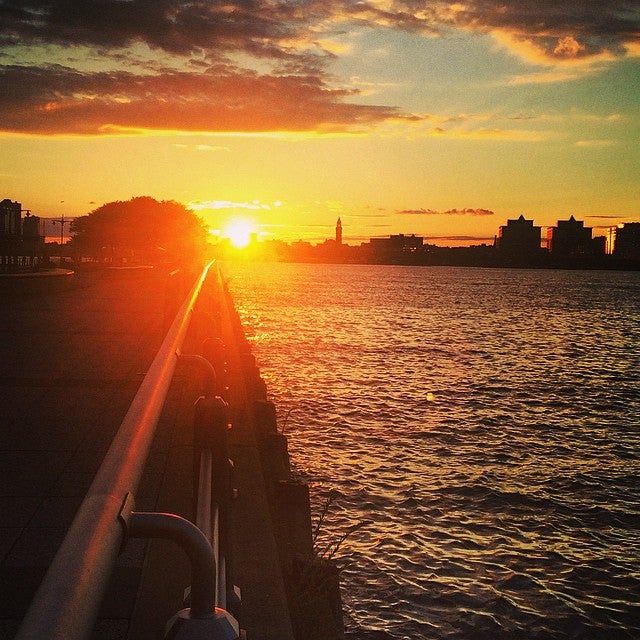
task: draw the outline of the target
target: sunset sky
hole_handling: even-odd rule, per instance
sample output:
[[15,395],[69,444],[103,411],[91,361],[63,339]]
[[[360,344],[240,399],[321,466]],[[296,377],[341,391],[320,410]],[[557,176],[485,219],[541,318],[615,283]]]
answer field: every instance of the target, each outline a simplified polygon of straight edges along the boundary
[[490,242],[500,226],[522,214],[544,227],[573,215],[595,229],[640,219],[640,4],[635,0],[571,0],[469,0],[465,2],[402,0],[252,0],[193,2],[177,0],[0,0],[0,198],[16,200],[40,217],[83,215],[107,202],[145,195],[192,206],[214,230],[224,230],[234,216],[247,218],[264,238],[321,240],[332,235],[337,216],[342,218],[345,241],[354,244],[374,236],[413,232],[438,245]]

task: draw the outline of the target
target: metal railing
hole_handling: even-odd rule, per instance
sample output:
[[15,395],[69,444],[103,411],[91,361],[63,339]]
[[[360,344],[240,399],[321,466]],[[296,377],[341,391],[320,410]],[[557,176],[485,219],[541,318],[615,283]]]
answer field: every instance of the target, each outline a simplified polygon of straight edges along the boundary
[[213,262],[206,266],[179,310],[124,419],[64,540],[46,574],[22,623],[16,639],[84,640],[91,634],[116,559],[128,537],[162,537],[176,541],[183,546],[192,563],[192,583],[191,608],[177,613],[183,625],[191,619],[197,621],[199,630],[209,621],[213,630],[207,637],[237,638],[237,624],[225,611],[216,608],[217,592],[220,587],[216,585],[217,562],[210,536],[189,521],[170,514],[135,513],[133,500],[148,456],[155,431],[197,301]]

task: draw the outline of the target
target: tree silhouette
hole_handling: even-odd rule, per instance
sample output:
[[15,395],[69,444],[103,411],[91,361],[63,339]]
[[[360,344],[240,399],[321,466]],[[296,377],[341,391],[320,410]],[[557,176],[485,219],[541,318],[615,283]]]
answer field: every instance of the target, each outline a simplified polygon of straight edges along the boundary
[[146,195],[126,201],[116,201],[105,204],[86,215],[76,218],[71,225],[72,238],[70,247],[76,256],[123,261],[140,262],[179,261],[199,258],[206,244],[207,232],[205,225],[197,215],[180,203],[173,201],[158,201]]

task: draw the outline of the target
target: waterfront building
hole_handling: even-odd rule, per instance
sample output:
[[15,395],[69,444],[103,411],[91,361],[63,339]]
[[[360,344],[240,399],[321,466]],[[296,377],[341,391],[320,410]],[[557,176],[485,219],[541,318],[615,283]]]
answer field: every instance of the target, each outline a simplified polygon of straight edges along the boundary
[[597,236],[592,239],[593,252],[597,256],[603,256],[606,254],[607,238],[604,236]]
[[501,253],[519,256],[536,254],[540,252],[541,246],[541,226],[534,226],[533,221],[525,219],[522,214],[517,220],[509,219],[506,225],[499,228],[498,236],[495,241],[496,247]]
[[[21,203],[12,201],[9,199],[0,200],[0,272],[10,272],[28,269],[33,270],[37,269],[40,263],[44,258],[44,239],[40,232],[41,219],[37,216],[31,216],[30,211],[23,210]],[[26,218],[22,219],[22,213],[26,213]]]
[[21,221],[22,205],[18,202],[14,202],[9,199],[3,199],[0,203],[0,238],[6,239],[17,238],[21,235]]
[[342,224],[340,216],[337,220],[335,232],[335,241],[337,246],[339,247],[341,246],[343,241],[342,238]]
[[410,235],[400,234],[388,236],[390,238],[371,238],[370,241],[371,245],[376,249],[387,251],[414,252],[422,248],[424,239],[413,234]]
[[613,228],[615,230],[613,234],[613,248],[612,252],[615,257],[626,260],[640,260],[640,222],[632,222],[630,223],[625,223]]
[[594,247],[592,243],[592,228],[584,228],[584,222],[576,220],[572,214],[569,220],[558,220],[556,227],[550,227],[547,232],[547,248],[550,254],[560,257],[571,257],[590,254],[593,253]]
[[365,262],[384,264],[416,264],[421,263],[424,258],[425,254],[423,238],[415,235],[396,234],[385,238],[370,238],[369,243],[361,247],[361,254]]

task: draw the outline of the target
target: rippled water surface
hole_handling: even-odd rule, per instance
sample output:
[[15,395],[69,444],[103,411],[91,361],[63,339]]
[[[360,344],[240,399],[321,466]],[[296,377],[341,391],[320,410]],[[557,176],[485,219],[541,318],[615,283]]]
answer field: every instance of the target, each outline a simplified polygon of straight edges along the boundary
[[640,638],[640,273],[274,264],[227,264],[224,271],[289,443],[292,461],[311,486],[316,514],[332,498],[318,540],[321,551],[355,527],[334,555],[343,567],[343,600],[350,639]]

